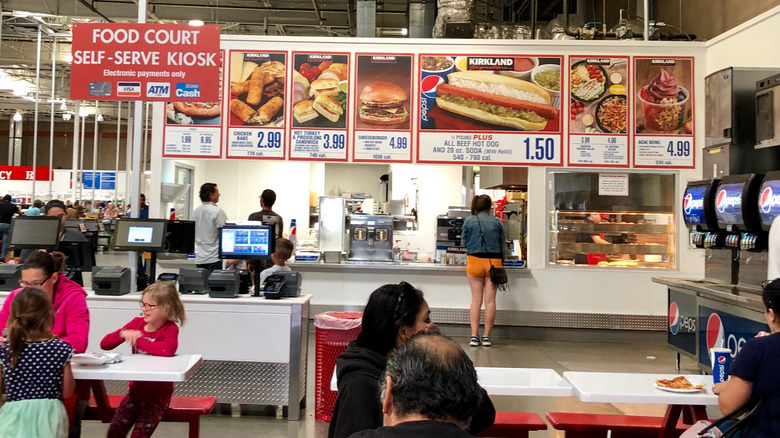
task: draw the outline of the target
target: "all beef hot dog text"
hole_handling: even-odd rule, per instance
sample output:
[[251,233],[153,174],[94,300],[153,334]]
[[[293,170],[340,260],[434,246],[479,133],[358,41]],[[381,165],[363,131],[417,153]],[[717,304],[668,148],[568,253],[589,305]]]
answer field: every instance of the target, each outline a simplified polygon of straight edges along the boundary
[[[218,67],[217,52],[204,52],[196,49],[200,43],[201,31],[192,29],[167,29],[153,28],[142,30],[131,28],[92,28],[90,35],[91,45],[100,45],[122,47],[117,50],[74,50],[73,55],[73,63],[102,65],[108,63],[116,65],[178,66],[201,67]],[[169,51],[172,47],[183,48],[189,46],[194,47],[194,51],[178,50]],[[161,50],[148,50],[158,45]],[[139,46],[134,50],[133,45]]]

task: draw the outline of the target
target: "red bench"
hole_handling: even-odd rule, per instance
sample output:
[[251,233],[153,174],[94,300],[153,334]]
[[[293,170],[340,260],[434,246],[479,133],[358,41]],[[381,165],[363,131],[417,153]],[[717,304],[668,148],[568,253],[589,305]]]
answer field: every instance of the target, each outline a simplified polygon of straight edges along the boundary
[[[184,422],[189,423],[189,438],[199,438],[199,425],[200,416],[209,414],[216,402],[216,397],[173,396],[170,404],[162,420],[164,422]],[[84,417],[87,420],[101,420],[99,413],[99,409],[95,400],[94,396],[91,396]],[[107,395],[108,405],[111,415],[117,409],[124,395]],[[110,416],[108,420],[102,419],[103,422],[110,422]]]
[[519,412],[496,412],[495,420],[492,426],[478,433],[476,436],[481,437],[496,437],[527,438],[529,435],[529,431],[547,430],[547,425],[541,417],[535,413]]
[[[662,430],[663,417],[576,413],[548,412],[546,416],[548,422],[554,429],[565,431],[565,438],[603,438],[610,429],[612,438],[657,438]],[[691,426],[686,424],[680,418],[676,428],[678,436]]]

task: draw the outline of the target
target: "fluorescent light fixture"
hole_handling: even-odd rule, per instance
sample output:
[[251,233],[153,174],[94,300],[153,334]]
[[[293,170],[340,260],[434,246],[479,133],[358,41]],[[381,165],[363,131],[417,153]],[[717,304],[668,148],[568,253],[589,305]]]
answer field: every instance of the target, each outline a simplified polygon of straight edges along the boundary
[[152,171],[148,170],[144,171],[144,174],[147,175],[151,175],[152,173]]
[[71,120],[72,116],[70,113],[64,113],[62,116],[63,120],[67,121]]
[[27,91],[25,87],[20,87],[18,86],[13,89],[13,95],[18,96],[25,96],[27,95]]
[[67,63],[72,63],[73,61],[73,56],[70,54],[65,57]]
[[12,12],[12,16],[16,17],[20,17],[25,18],[30,16],[31,14],[32,13],[25,11],[21,11],[15,10]]
[[87,117],[89,115],[89,111],[85,108],[82,108],[80,112],[79,113],[80,117]]
[[103,122],[104,118],[103,118],[102,114],[98,114],[97,117],[97,121],[99,122]]
[[22,116],[18,111],[14,114],[13,119],[16,122],[20,122],[22,120]]
[[189,25],[192,26],[202,26],[205,24],[202,20],[196,19],[194,19],[189,21]]
[[67,104],[66,106],[66,102],[63,101],[60,107],[60,110],[63,111],[67,111],[68,109]]
[[404,36],[408,34],[408,29],[406,28],[402,28],[400,32],[402,36],[403,34]]

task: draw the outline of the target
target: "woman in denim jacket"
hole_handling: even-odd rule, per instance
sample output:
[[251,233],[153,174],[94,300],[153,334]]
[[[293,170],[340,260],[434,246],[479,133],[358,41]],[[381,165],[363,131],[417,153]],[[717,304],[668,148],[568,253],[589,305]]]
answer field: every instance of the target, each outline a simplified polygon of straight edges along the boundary
[[[464,222],[462,230],[462,241],[467,251],[467,263],[466,272],[472,296],[470,308],[471,346],[491,346],[490,332],[494,324],[496,312],[496,287],[490,280],[490,266],[502,267],[505,243],[505,232],[501,221],[491,214],[492,200],[488,195],[480,195],[473,198],[471,206],[471,215]],[[478,333],[481,308],[484,300],[485,307],[485,327],[481,340]]]

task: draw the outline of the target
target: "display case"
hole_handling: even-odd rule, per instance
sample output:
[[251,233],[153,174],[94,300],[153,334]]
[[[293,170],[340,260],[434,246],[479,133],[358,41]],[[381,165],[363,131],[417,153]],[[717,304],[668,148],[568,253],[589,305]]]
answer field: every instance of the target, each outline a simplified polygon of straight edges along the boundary
[[550,248],[549,261],[551,265],[567,265],[633,268],[675,268],[675,234],[673,214],[655,212],[573,211],[552,209],[550,213]]

